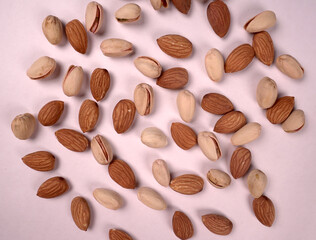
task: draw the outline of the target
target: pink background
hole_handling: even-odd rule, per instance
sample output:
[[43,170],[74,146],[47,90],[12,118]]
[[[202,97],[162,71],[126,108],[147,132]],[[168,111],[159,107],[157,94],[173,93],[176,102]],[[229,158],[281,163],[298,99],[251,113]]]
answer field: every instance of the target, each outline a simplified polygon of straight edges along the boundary
[[[64,24],[75,18],[84,23],[85,7],[89,1],[68,0],[62,1],[35,0],[29,1],[15,0],[7,1],[1,0],[0,5],[1,38],[0,43],[1,60],[0,69],[1,83],[0,94],[1,120],[0,208],[0,239],[20,240],[25,239],[65,240],[72,239],[108,239],[108,230],[113,227],[125,230],[138,240],[176,239],[171,226],[172,216],[175,210],[184,211],[193,222],[195,233],[193,239],[241,239],[245,240],[260,239],[314,239],[316,234],[315,147],[316,84],[315,49],[315,18],[316,2],[311,0],[295,1],[277,0],[234,0],[226,1],[231,12],[231,26],[228,34],[223,40],[216,36],[206,18],[207,3],[193,0],[190,13],[186,16],[177,11],[174,6],[162,11],[154,11],[149,1],[134,1],[142,7],[142,18],[138,23],[126,25],[118,23],[114,17],[114,12],[128,1],[108,0],[99,1],[105,9],[104,32],[100,35],[88,34],[89,42],[88,54],[78,54],[65,40],[61,46],[52,46],[45,38],[41,29],[42,20],[49,14],[58,16]],[[153,80],[142,75],[133,65],[133,59],[142,55],[150,56],[159,60],[164,69],[179,66],[187,68],[190,80],[186,88],[195,94],[197,101],[196,115],[190,126],[197,132],[211,130],[219,117],[203,111],[199,106],[202,96],[209,92],[222,93],[231,99],[236,109],[242,111],[249,121],[258,121],[262,126],[262,136],[257,140],[245,146],[252,151],[252,168],[258,168],[265,172],[268,178],[268,184],[265,193],[274,203],[276,210],[276,220],[271,228],[264,227],[254,216],[251,205],[252,200],[246,185],[246,178],[234,180],[227,189],[216,189],[206,181],[204,189],[201,193],[191,196],[182,195],[159,185],[154,179],[151,172],[152,162],[159,157],[166,160],[174,177],[186,173],[194,173],[204,177],[209,169],[216,168],[229,172],[230,157],[235,148],[230,143],[230,135],[217,134],[224,155],[216,162],[208,161],[197,146],[188,151],[181,150],[172,140],[169,129],[172,122],[181,121],[176,106],[177,92],[159,88]],[[83,153],[71,152],[57,142],[54,132],[61,128],[71,128],[79,130],[78,113],[82,100],[92,98],[88,85],[90,74],[97,67],[107,68],[111,75],[112,85],[105,100],[99,103],[101,114],[96,130],[86,135],[90,138],[99,133],[108,138],[117,156],[130,164],[135,173],[140,186],[151,186],[164,197],[170,207],[165,211],[154,211],[137,200],[137,190],[123,189],[109,178],[106,166],[99,165],[94,159],[90,150]],[[210,48],[217,47],[225,57],[241,43],[251,43],[253,37],[243,29],[243,24],[257,13],[269,9],[275,11],[278,20],[276,26],[269,31],[274,41],[277,56],[286,53],[295,56],[306,70],[303,80],[293,80],[280,73],[275,66],[267,67],[255,59],[245,71],[225,75],[222,83],[215,83],[208,79],[204,66],[204,56]],[[255,94],[258,81],[265,76],[269,76],[277,82],[280,95],[295,96],[295,108],[304,109],[306,116],[306,125],[299,133],[286,134],[279,125],[271,125],[256,102]],[[137,116],[131,130],[121,135],[114,131],[111,118],[114,106],[122,98],[132,99],[135,86],[143,81],[154,86],[156,104],[153,113],[146,117]],[[62,120],[54,127],[44,127],[39,124],[33,138],[24,142],[15,138],[10,129],[10,123],[17,114],[28,112],[37,115],[40,108],[50,100],[63,100],[66,105]],[[195,51],[189,59],[178,60],[164,54],[156,44],[156,38],[169,33],[181,34],[191,40]],[[61,84],[65,73],[70,64],[82,66],[85,72],[85,83],[80,97],[68,97],[63,94]],[[22,163],[21,157],[36,150],[49,150],[57,157],[57,168],[50,172],[36,172]],[[123,38],[133,43],[136,50],[134,55],[118,59],[104,57],[99,48],[101,41],[111,37]],[[80,194],[88,200],[92,213],[91,227],[84,233],[75,226],[70,213],[71,199]],[[32,81],[26,75],[26,70],[34,60],[43,55],[53,57],[59,64],[55,75],[48,80]],[[36,196],[37,189],[47,178],[62,175],[70,182],[71,190],[58,198],[47,200]],[[234,225],[232,233],[226,237],[219,237],[208,231],[201,222],[201,214],[220,213],[230,218]],[[94,200],[91,192],[98,187],[113,189],[123,196],[125,203],[124,207],[116,211],[106,209]],[[169,145],[162,149],[150,149],[140,142],[141,131],[148,126],[157,126],[168,136]]]

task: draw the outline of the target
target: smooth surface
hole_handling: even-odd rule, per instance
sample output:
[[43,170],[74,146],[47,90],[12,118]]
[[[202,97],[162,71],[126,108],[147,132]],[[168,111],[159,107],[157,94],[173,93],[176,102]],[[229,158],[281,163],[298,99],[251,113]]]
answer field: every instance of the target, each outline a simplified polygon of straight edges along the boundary
[[[314,26],[316,2],[312,0],[295,1],[277,0],[232,0],[226,1],[231,12],[231,27],[226,37],[222,40],[214,33],[207,20],[206,13],[207,3],[193,0],[189,15],[182,15],[171,3],[169,8],[158,12],[153,9],[149,1],[134,0],[142,9],[142,18],[134,24],[119,24],[114,16],[114,12],[129,1],[117,0],[100,1],[105,10],[104,25],[101,36],[88,33],[88,50],[86,55],[79,54],[65,41],[59,46],[50,45],[42,32],[41,25],[44,18],[50,14],[58,16],[64,24],[75,18],[84,21],[85,8],[89,1],[2,0],[0,4],[1,35],[0,42],[1,61],[0,68],[1,85],[0,154],[0,240],[23,240],[27,239],[64,240],[108,239],[109,228],[117,228],[126,231],[136,240],[167,240],[176,239],[172,229],[172,217],[175,210],[183,211],[191,219],[195,232],[192,240],[222,239],[245,240],[280,240],[315,239],[316,231],[315,144],[315,127],[316,105],[315,97],[316,77],[315,57],[316,51]],[[159,158],[166,160],[173,177],[188,173],[199,174],[205,181],[208,169],[217,168],[229,173],[230,157],[235,149],[230,142],[231,135],[217,134],[224,155],[216,162],[209,161],[197,146],[187,151],[180,149],[171,138],[170,129],[171,122],[182,121],[177,110],[176,99],[178,91],[167,90],[155,85],[155,81],[142,75],[134,66],[133,59],[143,55],[156,58],[165,70],[172,67],[186,67],[189,73],[189,82],[186,87],[197,97],[196,115],[190,125],[196,132],[211,131],[220,117],[203,111],[199,105],[203,95],[209,92],[218,92],[230,98],[237,110],[242,111],[250,122],[259,122],[262,126],[262,135],[255,141],[245,146],[252,151],[252,169],[257,168],[265,172],[269,181],[264,194],[273,201],[276,211],[276,220],[271,228],[264,227],[256,218],[252,210],[252,199],[246,185],[247,175],[241,179],[232,179],[231,185],[225,189],[217,189],[206,182],[202,192],[191,196],[182,195],[169,188],[162,187],[155,180],[151,172],[152,162]],[[71,128],[79,131],[78,114],[81,103],[86,99],[92,99],[88,83],[91,72],[98,67],[107,68],[111,76],[112,83],[106,98],[99,103],[100,118],[94,131],[86,134],[90,139],[97,134],[103,134],[113,147],[114,154],[128,163],[135,172],[139,187],[133,190],[123,189],[108,176],[107,167],[96,162],[90,149],[82,153],[71,152],[57,141],[54,132],[61,128]],[[275,65],[267,67],[256,59],[243,71],[224,75],[222,82],[216,83],[208,78],[204,65],[204,57],[208,50],[215,47],[220,50],[225,58],[237,46],[243,43],[251,43],[253,37],[243,29],[244,23],[259,12],[267,9],[275,11],[277,18],[277,26],[268,30],[274,42],[277,56],[281,54],[292,54],[305,68],[305,77],[300,80],[291,79],[278,71]],[[256,102],[256,86],[263,76],[268,76],[276,81],[281,96],[295,96],[295,107],[306,111],[306,124],[301,131],[293,134],[285,133],[279,125],[272,125]],[[114,130],[111,117],[114,106],[121,98],[133,99],[134,87],[143,81],[154,87],[156,104],[151,115],[143,117],[137,114],[133,125],[129,131],[119,135]],[[56,126],[44,127],[38,124],[36,132],[30,140],[22,141],[15,138],[10,129],[11,120],[18,114],[28,112],[36,115],[42,106],[50,100],[61,100],[65,102],[64,113]],[[171,33],[184,35],[193,43],[194,51],[189,59],[175,59],[162,52],[156,43],[158,37]],[[23,164],[21,157],[38,150],[51,151],[56,157],[56,169],[49,173],[37,172]],[[71,64],[83,66],[85,75],[81,96],[68,97],[63,94],[62,87],[63,76]],[[113,37],[126,39],[135,45],[135,54],[122,58],[109,58],[103,55],[99,47],[102,40]],[[26,76],[26,71],[33,61],[44,55],[52,57],[57,61],[58,66],[54,75],[47,80],[33,81]],[[91,208],[91,224],[87,232],[80,231],[72,220],[70,208],[72,198],[79,195],[85,197]],[[36,196],[37,188],[48,178],[61,175],[70,183],[70,191],[54,199],[42,199]],[[228,237],[218,237],[207,230],[201,220],[201,216],[210,213],[223,214],[235,224],[233,230]],[[137,200],[137,189],[143,186],[151,187],[161,194],[169,205],[166,211],[154,211]],[[116,191],[124,198],[125,205],[117,211],[107,209],[97,203],[92,194],[94,188],[108,188]],[[152,149],[141,143],[140,136],[143,129],[152,126],[160,128],[168,137],[169,145],[162,149]]]

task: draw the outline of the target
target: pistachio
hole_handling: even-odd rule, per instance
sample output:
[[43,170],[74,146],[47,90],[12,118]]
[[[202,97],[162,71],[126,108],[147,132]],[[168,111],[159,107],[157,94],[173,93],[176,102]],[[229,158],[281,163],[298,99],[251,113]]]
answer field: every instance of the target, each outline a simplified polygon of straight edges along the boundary
[[209,159],[213,161],[214,161],[218,160],[221,156],[222,154],[220,146],[218,141],[214,133],[205,131],[198,133],[198,144],[202,151],[205,156]]
[[187,90],[183,90],[179,92],[177,98],[177,105],[180,116],[182,119],[184,121],[188,123],[191,122],[194,116],[195,111],[195,107],[196,103],[194,95],[189,91]]
[[42,30],[45,36],[50,43],[54,45],[58,44],[61,42],[63,34],[63,28],[62,23],[59,19],[59,18],[55,16],[49,15],[43,21],[42,26]]
[[64,78],[63,83],[63,91],[65,95],[70,96],[74,96],[79,94],[82,84],[84,75],[82,67],[78,66],[71,65],[68,70]]
[[276,60],[276,65],[279,70],[283,73],[291,78],[295,79],[299,79],[303,78],[304,74],[304,69],[296,59],[290,55],[284,54],[285,55],[280,55]]
[[134,52],[132,43],[129,42],[125,40],[116,38],[110,38],[112,39],[107,39],[101,42],[100,48],[102,52],[105,56],[112,57],[121,57],[126,56]]
[[247,180],[248,188],[251,194],[254,198],[259,198],[264,192],[267,182],[267,178],[265,174],[261,171],[257,169],[253,169],[249,174]]
[[287,119],[282,123],[282,127],[285,132],[287,132],[291,133],[299,131],[304,126],[305,122],[305,115],[303,110],[298,109],[294,111],[293,111]]
[[221,81],[224,73],[224,60],[222,55],[218,49],[212,48],[207,53],[205,57],[205,67],[208,75],[210,79],[216,82],[217,82]]
[[230,176],[226,173],[220,170],[216,169],[210,169],[207,174],[207,178],[210,184],[217,188],[221,188],[219,189],[225,188],[230,185],[231,181],[231,180]]
[[261,132],[261,126],[260,124],[255,122],[250,122],[252,123],[248,123],[232,135],[231,139],[231,143],[236,146],[243,145],[255,140],[256,139],[260,136]]
[[160,159],[158,159],[154,161],[152,165],[152,172],[154,177],[159,184],[165,187],[167,187],[169,186],[171,177],[170,176],[170,172],[168,168],[167,164],[164,160]]
[[56,62],[54,59],[47,56],[42,56],[44,57],[41,57],[34,62],[27,71],[27,75],[30,79],[35,80],[37,80],[45,78],[51,75],[55,70],[56,66]]
[[163,5],[164,8],[168,8],[169,6],[169,0],[150,0],[151,2],[151,4],[155,10],[159,10]]
[[148,187],[142,187],[138,189],[137,196],[140,201],[145,205],[155,210],[165,210],[167,207],[167,205],[165,201],[160,194],[153,189]]
[[145,83],[142,83],[137,85],[134,91],[134,101],[136,108],[137,111],[141,116],[150,114],[154,105],[154,97],[153,88],[149,85]]
[[108,189],[100,188],[98,188],[93,191],[93,195],[96,200],[103,206],[109,209],[116,210],[122,207],[123,205],[123,200],[121,196],[116,192],[112,190]]
[[85,15],[85,23],[87,30],[93,33],[97,33],[100,29],[102,27],[103,17],[103,10],[102,6],[98,3],[94,1],[92,1],[87,5]]
[[259,82],[257,86],[256,98],[258,103],[261,108],[265,109],[269,108],[273,106],[277,98],[278,93],[277,86],[276,82],[270,78],[268,77],[263,77]]
[[132,3],[128,3],[119,9],[115,12],[115,18],[116,18],[118,22],[123,23],[133,22],[137,21],[140,17],[141,13],[141,8],[136,4]]
[[157,78],[161,75],[162,69],[162,68],[160,64],[157,60],[150,57],[144,56],[140,56],[135,59],[134,62],[135,67],[143,74],[148,77],[153,78]]
[[276,16],[274,12],[272,11],[263,11],[248,21],[244,26],[244,27],[247,32],[254,33],[263,31],[269,28],[274,26],[276,22]]
[[11,125],[11,129],[13,133],[15,136],[16,137],[21,140],[25,140],[31,137],[35,129],[36,125],[36,121],[33,115],[29,113],[24,113],[26,114],[21,114],[15,117],[12,122]]
[[112,160],[113,158],[113,154],[111,146],[107,140],[102,136],[101,135],[97,135],[92,139],[91,144],[91,149],[94,157],[99,164],[105,165],[109,164]]
[[149,147],[154,148],[160,148],[165,147],[168,143],[166,135],[159,129],[155,127],[150,127],[145,129],[144,129],[141,134],[141,139],[142,143]]

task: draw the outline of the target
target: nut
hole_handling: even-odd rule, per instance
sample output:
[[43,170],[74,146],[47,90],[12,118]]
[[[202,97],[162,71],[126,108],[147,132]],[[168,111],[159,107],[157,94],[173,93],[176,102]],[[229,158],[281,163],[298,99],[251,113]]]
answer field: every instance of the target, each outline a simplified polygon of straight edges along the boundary
[[63,101],[59,101],[55,100],[57,101],[51,101],[44,105],[41,109],[38,114],[38,121],[44,126],[51,126],[55,124],[59,119],[63,112],[64,108],[64,103]]
[[50,43],[54,45],[58,44],[61,42],[63,35],[63,28],[62,23],[59,19],[59,18],[55,16],[49,15],[43,21],[42,26],[42,30],[45,36]]
[[54,169],[55,163],[55,157],[50,153],[46,151],[38,151],[25,155],[22,159],[22,161],[29,167],[35,170],[40,171],[49,171]]
[[119,159],[114,159],[110,164],[108,169],[110,177],[111,177],[113,181],[114,181],[122,187],[128,189],[135,189],[136,185],[136,182],[134,173],[128,164],[124,161]]
[[233,226],[232,222],[227,218],[223,216],[215,214],[208,214],[202,216],[202,221],[206,228],[210,231],[216,234],[221,235],[227,235],[231,233]]
[[103,10],[102,6],[98,3],[94,1],[92,1],[87,5],[85,15],[85,23],[87,30],[93,33],[97,33],[100,29],[102,27],[103,19]]
[[109,164],[112,160],[113,159],[113,155],[112,148],[108,141],[102,136],[100,135],[96,135],[91,141],[91,149],[94,157],[99,164],[105,165]]
[[285,96],[278,99],[277,100],[272,107],[268,108],[266,112],[267,119],[273,124],[279,124],[284,122],[288,117],[292,111],[294,107],[294,97],[290,96]]
[[285,55],[280,55],[276,60],[276,65],[279,70],[283,73],[291,78],[295,79],[299,79],[303,78],[304,74],[304,69],[296,59],[290,55],[284,54]]
[[273,63],[274,59],[274,49],[273,42],[269,33],[264,31],[262,32],[261,32],[254,34],[253,39],[253,43],[252,45],[254,49],[255,55],[260,61],[266,65],[270,66]]
[[109,232],[109,240],[133,240],[131,236],[125,232],[121,230],[115,229],[110,229]]
[[29,113],[24,113],[26,114],[21,114],[16,116],[13,120],[11,124],[11,129],[13,133],[15,136],[16,137],[21,140],[25,140],[31,137],[35,130],[36,125],[36,121],[33,115]]
[[186,38],[182,36],[174,34],[169,34],[161,37],[157,39],[157,43],[161,50],[166,53],[166,54],[175,58],[185,58],[189,57],[192,53],[192,43]]
[[253,201],[253,210],[258,220],[264,225],[268,227],[270,227],[272,226],[275,219],[275,209],[272,201],[267,197],[263,195],[259,198],[255,198]]
[[208,20],[214,31],[219,37],[223,38],[227,33],[229,29],[230,25],[230,13],[228,8],[226,4],[221,0],[216,0],[218,1],[213,1],[208,5],[207,12],[207,16]]
[[79,111],[79,124],[81,129],[83,133],[88,132],[93,130],[98,120],[99,116],[99,108],[97,103],[91,100],[87,99],[82,103],[82,104]]
[[69,186],[66,180],[62,177],[56,176],[58,177],[53,177],[47,180],[43,183],[42,183],[38,189],[37,194],[38,197],[49,199],[49,198],[53,198],[61,195],[67,191],[68,191],[69,187]]
[[205,67],[208,75],[210,79],[216,82],[217,82],[221,81],[224,73],[224,59],[222,55],[218,49],[212,48],[207,53],[205,57]]
[[68,40],[74,49],[78,52],[82,54],[85,54],[88,46],[88,40],[86,31],[84,27],[80,21],[76,19],[73,20],[66,24],[65,30]]
[[223,95],[216,93],[209,93],[205,95],[204,94],[202,101],[201,100],[201,105],[202,109],[210,113],[216,114],[219,115],[225,114],[235,109],[232,103],[228,98]]
[[180,89],[184,87],[187,84],[188,80],[188,73],[186,69],[184,68],[178,67],[174,67],[176,68],[171,68],[163,72],[161,76],[157,79],[156,84],[161,87],[169,89]]
[[90,224],[90,210],[89,206],[87,202],[83,197],[78,196],[74,198],[73,199],[71,203],[71,211],[72,217],[74,221],[78,228],[86,232]]
[[100,48],[102,52],[105,56],[112,57],[124,57],[134,52],[132,43],[129,42],[125,40],[116,38],[111,38],[103,41],[102,42],[100,46]]
[[203,190],[204,182],[202,178],[197,175],[191,174],[185,174],[172,179],[172,181],[170,183],[170,187],[175,191],[182,194],[188,195],[192,195],[198,193]]
[[205,156],[209,159],[213,161],[214,161],[218,160],[221,156],[222,154],[220,146],[218,141],[216,137],[213,133],[205,131],[198,133],[198,144],[202,151]]
[[108,71],[106,69],[96,68],[91,75],[90,80],[90,87],[91,93],[96,101],[101,101],[106,95],[110,87],[111,83],[110,75]]
[[147,115],[151,113],[154,105],[154,95],[153,88],[149,85],[145,83],[142,83],[137,85],[134,91],[134,101],[137,112],[142,116]]
[[243,113],[239,111],[232,111],[227,113],[219,119],[216,123],[214,127],[214,131],[218,133],[233,133],[240,129],[242,127],[247,123],[247,121]]
[[177,9],[179,11],[184,14],[188,14],[189,11],[191,6],[191,0],[172,0],[173,4]]
[[298,110],[293,111],[286,120],[282,123],[282,127],[285,132],[291,133],[296,132],[303,128],[303,127],[305,124],[305,116],[304,111],[298,109]]
[[263,77],[259,82],[257,86],[256,98],[258,103],[261,108],[265,109],[269,108],[273,106],[277,98],[278,92],[277,85],[275,81],[268,77]]
[[168,168],[167,164],[164,160],[160,159],[158,159],[154,161],[152,165],[152,172],[154,177],[159,184],[165,187],[168,187],[170,183],[170,172]]
[[134,62],[135,67],[143,74],[148,77],[153,78],[157,78],[161,75],[162,69],[162,68],[159,62],[155,59],[150,57],[144,56],[140,56],[135,59]]
[[259,137],[261,133],[261,126],[260,124],[255,122],[250,122],[252,123],[248,123],[236,132],[235,132],[231,138],[231,143],[236,146],[243,145],[253,141]]
[[142,187],[138,189],[137,196],[139,200],[140,201],[145,205],[155,210],[165,210],[167,207],[167,205],[165,201],[160,194],[153,189],[148,187]]
[[173,231],[176,236],[181,239],[188,239],[192,237],[194,233],[194,229],[191,221],[185,213],[178,211],[176,211],[173,216],[172,221]]
[[257,169],[253,169],[249,174],[247,180],[248,188],[251,194],[254,198],[259,198],[264,192],[267,182],[267,178],[265,174],[261,171]]
[[164,8],[168,8],[169,6],[169,0],[150,0],[151,4],[155,10],[159,10],[163,5]]
[[255,54],[254,50],[252,46],[248,44],[242,44],[233,50],[226,59],[225,66],[225,72],[227,73],[231,73],[243,70],[245,68],[251,63],[255,55]]
[[82,152],[86,150],[89,145],[89,140],[82,134],[74,130],[70,129],[61,129],[55,132],[57,139],[63,146],[72,151],[78,152]]
[[115,17],[118,22],[123,23],[135,22],[136,21],[140,18],[141,14],[141,8],[136,4],[132,3],[128,3],[119,9],[115,12]]
[[82,67],[78,66],[71,65],[68,69],[63,81],[63,83],[62,85],[64,94],[70,97],[71,96],[75,96],[79,94],[82,84],[84,76],[84,75]]
[[144,129],[141,134],[141,139],[142,143],[149,147],[154,148],[160,148],[165,147],[168,143],[168,141],[166,135],[159,129],[155,127],[151,127]]
[[187,90],[183,90],[179,92],[177,98],[177,106],[180,116],[182,119],[184,121],[188,123],[191,122],[194,116],[195,111],[195,107],[196,103],[194,95],[189,91]]
[[119,134],[126,132],[130,127],[134,121],[136,109],[135,105],[133,101],[127,99],[123,99],[118,102],[115,107],[112,114],[113,124],[115,131]]
[[44,57],[41,57],[34,62],[27,71],[27,75],[30,79],[35,80],[46,78],[51,75],[55,71],[56,67],[56,61],[52,58],[46,56],[42,56]]
[[185,150],[191,149],[192,147],[196,145],[197,141],[197,136],[193,129],[186,125],[179,122],[173,122],[171,126],[171,134],[173,139],[177,145],[181,148]]
[[237,179],[244,176],[250,167],[251,161],[251,152],[246,148],[242,147],[238,147],[233,153],[231,157],[230,165],[230,169],[232,176],[236,179]]
[[108,189],[100,188],[98,188],[93,191],[93,195],[97,202],[98,202],[103,206],[107,208],[112,210],[116,210],[122,207],[123,205],[123,200],[120,195],[116,192],[112,190]]
[[220,189],[225,188],[230,185],[231,181],[231,180],[230,176],[226,173],[220,170],[216,169],[210,169],[207,174],[207,178],[210,184],[214,186],[215,187]]
[[276,16],[274,12],[272,11],[263,11],[254,17],[249,20],[244,26],[244,27],[247,32],[254,33],[263,31],[269,28],[274,26],[276,23]]

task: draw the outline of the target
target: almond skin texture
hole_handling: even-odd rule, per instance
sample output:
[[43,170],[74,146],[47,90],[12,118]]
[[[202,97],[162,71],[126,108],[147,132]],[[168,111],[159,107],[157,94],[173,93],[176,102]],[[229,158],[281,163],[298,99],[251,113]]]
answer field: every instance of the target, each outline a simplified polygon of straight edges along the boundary
[[187,14],[189,12],[191,5],[191,0],[172,0],[173,4],[178,10],[179,11],[184,14]]
[[76,51],[80,53],[85,54],[87,49],[88,44],[88,40],[86,31],[84,27],[80,21],[76,19],[73,20],[66,24],[65,29],[65,30],[68,40],[72,46]]
[[89,140],[82,134],[74,130],[68,129],[61,129],[55,132],[55,134],[58,141],[65,147],[72,151],[78,152],[82,152],[86,150],[89,145]]
[[252,44],[255,54],[255,55],[260,61],[266,65],[270,66],[273,63],[274,59],[274,47],[273,42],[269,33],[265,31],[264,31],[262,32],[261,32],[254,34],[253,39],[253,44]]
[[250,64],[253,59],[255,55],[255,54],[254,50],[252,46],[248,44],[242,44],[233,50],[229,55],[226,60],[225,65],[225,72],[227,73],[231,73],[243,70],[245,68]]
[[279,124],[285,121],[288,117],[292,111],[294,107],[294,97],[290,96],[286,96],[278,99],[277,100],[273,106],[271,108],[267,109],[266,114],[267,118],[271,123],[275,124]]
[[219,119],[216,123],[214,127],[214,131],[218,133],[233,133],[240,129],[242,127],[247,123],[247,121],[243,113],[239,111],[232,111],[228,113],[227,113]]
[[202,109],[210,113],[216,114],[219,115],[225,114],[235,109],[232,103],[228,98],[223,95],[216,93],[210,93],[205,95],[204,94],[201,104]]
[[111,81],[109,73],[106,69],[96,68],[93,72],[90,79],[90,87],[91,93],[95,100],[97,101],[101,101],[106,95],[110,87],[111,83]]
[[173,190],[182,194],[188,195],[192,195],[197,193],[203,190],[204,182],[202,178],[196,175],[192,174],[185,174],[175,178],[171,181],[170,186]]
[[109,232],[109,239],[112,240],[133,240],[133,238],[125,232],[121,230],[115,229],[110,229]]
[[273,202],[267,197],[263,195],[262,196],[253,200],[253,210],[258,220],[264,225],[268,227],[270,227],[273,225],[275,218],[275,210]]
[[161,76],[157,79],[156,84],[161,87],[169,89],[180,89],[184,87],[187,84],[188,80],[188,73],[186,69],[184,68],[177,67],[175,68],[171,68],[163,72]]
[[227,218],[223,216],[215,214],[209,214],[202,216],[202,221],[206,228],[210,231],[216,234],[221,235],[227,235],[231,233],[233,226],[232,222]]
[[111,162],[108,169],[110,177],[118,184],[124,188],[130,189],[134,189],[136,187],[136,183],[135,176],[132,170],[128,164],[124,161],[119,159],[116,159]]
[[194,233],[194,229],[191,221],[184,212],[176,211],[173,216],[172,222],[174,234],[179,238],[182,239],[188,239],[192,237]]
[[219,37],[223,38],[227,33],[229,29],[230,25],[230,13],[228,8],[226,4],[221,0],[216,0],[218,1],[213,1],[208,5],[207,12],[207,16],[208,20],[214,31]]
[[38,117],[39,122],[44,126],[51,126],[55,124],[59,119],[63,112],[64,108],[64,102],[62,101],[51,101],[44,105],[39,112]]
[[166,53],[166,54],[175,58],[185,58],[189,57],[192,53],[192,48],[193,50],[192,44],[188,39],[182,36],[174,34],[168,34],[170,35],[165,35],[157,39],[157,41],[158,45],[162,51]]
[[185,150],[187,150],[191,148],[197,144],[197,136],[195,132],[188,126],[179,122],[175,122],[177,123],[172,123],[171,128],[171,134],[173,139],[177,145],[181,148]]
[[231,157],[230,166],[230,171],[232,175],[235,179],[237,179],[244,176],[247,172],[248,171],[251,164],[251,152],[246,148],[242,147],[238,147],[233,153]]
[[35,170],[40,171],[49,171],[54,169],[55,161],[55,157],[50,153],[46,151],[38,151],[25,155],[22,159],[22,161],[29,167]]
[[71,211],[72,217],[74,221],[78,228],[84,231],[87,231],[88,228],[90,223],[90,209],[88,204],[86,200],[82,197],[78,196],[73,199],[71,203]]
[[134,102],[130,100],[126,99],[123,99],[118,102],[115,107],[112,115],[113,123],[115,131],[119,134],[126,132],[130,127],[132,124],[135,117],[136,108]]
[[99,108],[97,103],[91,100],[87,99],[82,104],[79,111],[79,124],[81,129],[83,133],[93,130],[98,120],[99,116]]
[[53,198],[61,195],[67,191],[68,191],[69,187],[67,181],[62,177],[58,177],[60,176],[56,177],[53,177],[47,180],[43,183],[42,183],[37,192],[37,196],[41,197],[42,198]]

